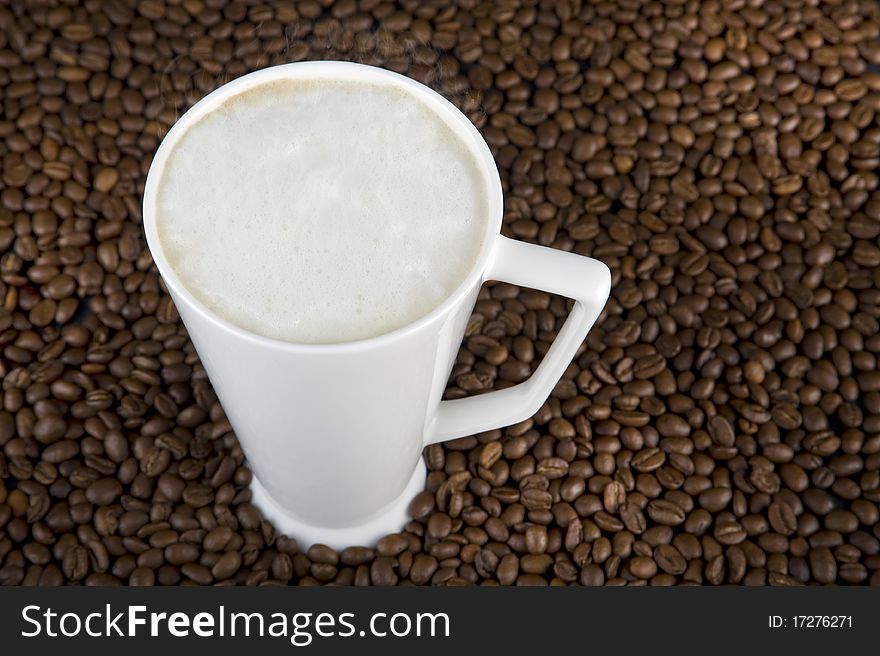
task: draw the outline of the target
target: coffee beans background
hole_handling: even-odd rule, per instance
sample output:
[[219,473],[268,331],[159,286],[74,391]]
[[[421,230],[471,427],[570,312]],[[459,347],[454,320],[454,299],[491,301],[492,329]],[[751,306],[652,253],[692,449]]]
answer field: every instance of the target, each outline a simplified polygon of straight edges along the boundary
[[[876,170],[880,161],[880,11],[874,0],[594,2],[572,0],[223,2],[218,0],[38,0],[0,4],[0,374],[0,584],[402,584],[467,585],[880,584],[880,335],[880,195]],[[216,86],[256,68],[303,59],[344,59],[385,66],[431,85],[459,105],[479,127],[496,156],[505,186],[505,235],[603,259],[613,270],[613,291],[604,315],[544,407],[522,424],[427,449],[428,485],[411,503],[412,522],[373,548],[306,548],[275,532],[250,503],[242,453],[144,245],[140,207],[144,178],[161,137],[185,109]],[[567,314],[568,300],[498,283],[483,289],[446,392],[449,399],[509,386],[530,376]]]

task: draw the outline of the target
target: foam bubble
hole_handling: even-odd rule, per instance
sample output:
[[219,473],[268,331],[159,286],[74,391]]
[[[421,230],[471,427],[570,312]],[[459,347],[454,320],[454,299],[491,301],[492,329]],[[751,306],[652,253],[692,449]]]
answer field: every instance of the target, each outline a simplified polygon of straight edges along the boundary
[[386,333],[420,318],[442,303],[464,279],[478,256],[487,219],[486,183],[472,154],[445,121],[409,92],[389,85],[319,81],[278,81],[259,86],[232,98],[189,128],[176,144],[163,171],[157,202],[157,229],[166,256],[181,280],[197,298],[226,320],[261,335],[298,343],[327,343],[352,341]]

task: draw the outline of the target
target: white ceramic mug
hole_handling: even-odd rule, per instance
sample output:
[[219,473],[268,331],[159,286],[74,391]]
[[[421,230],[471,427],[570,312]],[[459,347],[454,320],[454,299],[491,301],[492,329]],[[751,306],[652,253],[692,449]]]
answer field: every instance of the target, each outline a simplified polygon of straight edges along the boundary
[[[430,88],[398,74],[370,66],[339,62],[310,62],[276,66],[247,75],[217,89],[195,105],[169,130],[154,159],[146,182],[143,221],[150,250],[252,468],[253,501],[276,527],[306,545],[319,542],[338,548],[375,542],[382,535],[400,530],[407,520],[406,506],[425,483],[425,469],[420,458],[424,446],[516,423],[534,414],[549,395],[602,310],[610,290],[610,270],[597,260],[501,237],[502,186],[491,152],[477,130],[459,110]],[[156,230],[156,200],[160,171],[184,130],[237,93],[274,79],[317,79],[388,82],[407,88],[441,116],[471,149],[487,182],[489,215],[482,250],[467,278],[443,303],[417,321],[386,334],[353,342],[323,345],[289,343],[252,334],[214,314],[183,285],[165,255]],[[540,365],[527,381],[506,389],[464,399],[440,400],[482,282],[496,280],[568,296],[576,301],[571,313]]]

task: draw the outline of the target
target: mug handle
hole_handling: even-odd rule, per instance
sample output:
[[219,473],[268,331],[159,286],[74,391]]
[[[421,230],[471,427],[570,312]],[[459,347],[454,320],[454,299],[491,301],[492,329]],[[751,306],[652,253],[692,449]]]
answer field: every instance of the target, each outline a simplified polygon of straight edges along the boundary
[[610,292],[611,277],[608,267],[598,260],[555,249],[518,241],[499,235],[495,248],[494,259],[485,275],[485,280],[496,280],[567,296],[577,302],[541,363],[528,380],[505,389],[467,398],[441,401],[425,446],[517,423],[535,414],[547,398],[570,363],[586,335],[601,313]]

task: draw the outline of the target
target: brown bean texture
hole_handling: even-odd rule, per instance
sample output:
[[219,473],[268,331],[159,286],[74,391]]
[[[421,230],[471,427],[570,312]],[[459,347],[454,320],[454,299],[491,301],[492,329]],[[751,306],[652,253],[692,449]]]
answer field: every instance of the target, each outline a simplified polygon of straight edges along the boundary
[[[5,3],[0,9],[0,375],[0,584],[257,585],[459,585],[880,584],[880,127],[880,8],[875,2],[733,3],[721,9],[694,0],[672,3],[514,2],[354,2],[149,2]],[[481,131],[498,164],[505,192],[504,235],[600,259],[612,269],[612,297],[571,365],[538,412],[521,423],[427,448],[428,483],[409,506],[411,521],[376,544],[337,550],[281,536],[249,501],[252,472],[144,243],[140,208],[145,176],[160,140],[183,111],[224,82],[264,66],[311,59],[342,59],[388,67],[431,86],[456,104]],[[481,290],[444,395],[450,399],[507,387],[530,377],[569,315],[567,299],[507,284],[487,283]]]

